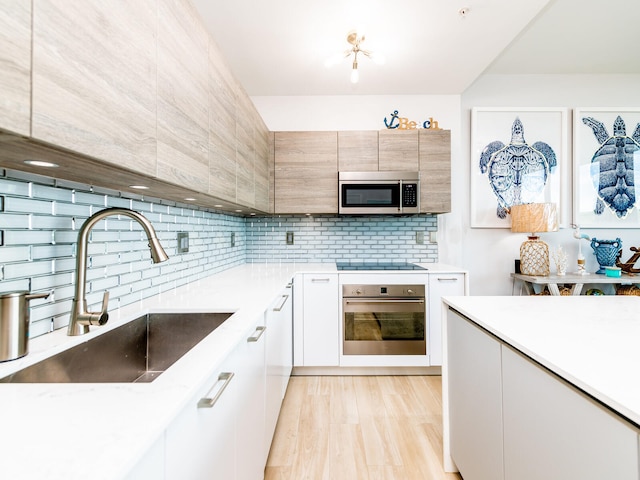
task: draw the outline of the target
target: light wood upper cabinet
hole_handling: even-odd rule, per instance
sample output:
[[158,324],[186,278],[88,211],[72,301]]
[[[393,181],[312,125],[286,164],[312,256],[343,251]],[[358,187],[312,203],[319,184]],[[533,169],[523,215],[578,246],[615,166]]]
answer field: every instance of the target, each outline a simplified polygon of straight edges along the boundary
[[236,95],[237,88],[236,81],[231,75],[224,59],[216,44],[210,38],[209,47],[209,165],[210,172],[208,193],[224,200],[235,202],[236,198]]
[[418,154],[418,130],[405,130],[387,129],[378,131],[379,143],[379,171],[418,171],[419,167]]
[[0,91],[0,129],[6,130],[26,136],[30,135],[31,81],[31,2],[25,1],[5,1],[0,3]]
[[322,213],[337,214],[338,208],[338,172],[337,149],[337,132],[274,132],[275,180],[275,213]]
[[250,100],[244,96],[238,95],[236,126],[236,168],[237,202],[243,205],[254,206],[255,202],[254,173],[255,150],[254,135],[254,117]]
[[202,192],[207,192],[209,184],[208,93],[208,35],[196,11],[188,0],[158,0],[157,125],[157,175],[161,179]]
[[270,174],[273,169],[272,164],[272,135],[257,112],[253,115],[256,123],[254,132],[255,136],[255,150],[256,156],[254,166],[255,204],[255,208],[268,213],[273,213],[273,204],[270,200]]
[[419,164],[421,193],[420,198],[420,211],[426,213],[446,213],[451,211],[451,143],[449,130],[434,130],[424,129],[419,131]]
[[378,171],[378,131],[338,131],[338,170],[341,172]]
[[96,158],[108,163],[154,176],[156,172],[156,80],[157,0],[140,0],[114,3],[92,0],[73,2],[58,2],[51,0],[38,0],[33,2],[32,125],[32,136],[37,139]]

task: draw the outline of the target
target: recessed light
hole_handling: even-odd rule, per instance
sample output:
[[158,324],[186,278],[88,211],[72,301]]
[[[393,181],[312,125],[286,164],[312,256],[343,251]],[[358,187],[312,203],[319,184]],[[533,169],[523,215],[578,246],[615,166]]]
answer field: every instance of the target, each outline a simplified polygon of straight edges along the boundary
[[187,197],[183,199],[186,201],[195,201],[196,199],[192,197]]
[[150,188],[148,186],[140,185],[130,185],[129,187],[133,189],[141,190],[145,190]]
[[240,209],[236,209],[235,211],[236,213],[240,213],[243,211]]
[[52,168],[59,167],[59,165],[52,162],[37,160],[24,160],[23,163],[33,166]]
[[221,208],[224,206],[220,204],[215,204],[214,207],[217,208]]

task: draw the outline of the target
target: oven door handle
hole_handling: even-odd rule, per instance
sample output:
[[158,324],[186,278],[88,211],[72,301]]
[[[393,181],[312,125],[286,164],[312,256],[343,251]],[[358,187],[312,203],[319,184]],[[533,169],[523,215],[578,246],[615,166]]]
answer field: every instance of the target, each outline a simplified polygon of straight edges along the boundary
[[422,299],[374,299],[368,298],[370,299],[343,299],[347,304],[352,303],[356,304],[369,303],[382,303],[386,304],[391,303],[399,303],[420,304],[424,304],[426,300]]

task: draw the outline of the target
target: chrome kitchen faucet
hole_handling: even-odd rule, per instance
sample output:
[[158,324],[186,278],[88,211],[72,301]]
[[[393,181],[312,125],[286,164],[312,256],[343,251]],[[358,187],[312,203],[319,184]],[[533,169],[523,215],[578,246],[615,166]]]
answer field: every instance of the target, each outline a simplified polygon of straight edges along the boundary
[[129,209],[121,208],[108,208],[98,212],[87,219],[82,226],[78,235],[78,245],[76,265],[76,276],[75,293],[72,305],[67,335],[74,336],[89,333],[89,325],[104,325],[108,320],[108,306],[109,292],[105,290],[100,312],[87,312],[87,304],[85,296],[87,260],[87,250],[89,234],[95,224],[108,216],[121,215],[127,216],[138,222],[144,230],[147,236],[153,262],[158,263],[168,260],[168,256],[161,245],[149,220],[139,213]]

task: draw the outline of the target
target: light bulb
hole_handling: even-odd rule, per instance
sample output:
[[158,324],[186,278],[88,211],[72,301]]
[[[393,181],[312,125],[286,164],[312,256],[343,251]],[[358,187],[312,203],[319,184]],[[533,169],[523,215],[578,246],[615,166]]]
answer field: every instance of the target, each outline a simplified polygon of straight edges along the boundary
[[357,69],[357,67],[355,67],[354,69],[353,67],[351,74],[350,79],[353,84],[358,83],[359,79],[359,73]]

